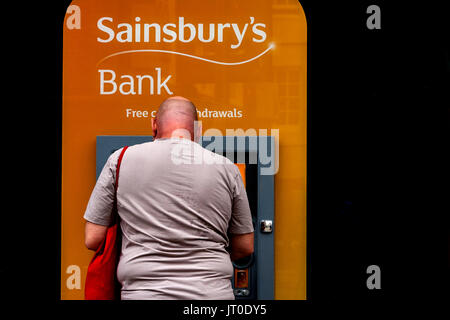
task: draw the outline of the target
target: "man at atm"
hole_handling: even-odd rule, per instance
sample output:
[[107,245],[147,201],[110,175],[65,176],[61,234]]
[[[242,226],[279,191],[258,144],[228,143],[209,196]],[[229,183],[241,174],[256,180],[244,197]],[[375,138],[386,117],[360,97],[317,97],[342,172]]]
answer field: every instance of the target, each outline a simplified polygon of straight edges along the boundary
[[[253,254],[253,225],[245,188],[238,168],[226,158],[202,148],[194,139],[194,123],[197,119],[197,112],[193,103],[183,97],[172,97],[162,103],[152,121],[152,130],[154,141],[129,147],[124,154],[120,169],[117,197],[117,204],[122,232],[122,250],[117,271],[118,280],[122,285],[121,300],[172,299],[234,299],[231,283],[233,267],[231,262]],[[111,214],[113,205],[116,166],[121,149],[110,156],[99,177],[89,200],[84,216],[87,221],[85,229],[85,245],[92,250],[96,250],[105,237],[107,228],[112,220]]]

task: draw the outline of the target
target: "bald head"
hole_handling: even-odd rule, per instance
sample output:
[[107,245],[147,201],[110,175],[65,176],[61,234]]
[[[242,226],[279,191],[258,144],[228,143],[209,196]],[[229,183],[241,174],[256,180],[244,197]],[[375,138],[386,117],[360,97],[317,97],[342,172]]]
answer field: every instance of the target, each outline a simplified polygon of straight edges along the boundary
[[192,140],[194,136],[194,121],[198,121],[197,111],[195,105],[190,101],[183,97],[177,96],[175,97],[171,97],[162,102],[155,117],[152,121],[153,133],[156,138],[167,138],[181,134],[184,132],[189,133]]

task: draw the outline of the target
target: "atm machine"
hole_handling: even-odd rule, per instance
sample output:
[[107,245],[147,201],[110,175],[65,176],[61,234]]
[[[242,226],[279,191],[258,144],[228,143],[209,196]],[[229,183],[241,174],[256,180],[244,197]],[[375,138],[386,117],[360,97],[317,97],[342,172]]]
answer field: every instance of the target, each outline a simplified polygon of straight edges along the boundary
[[[251,136],[241,137],[227,136],[225,137],[202,137],[201,144],[207,149],[225,156],[238,165],[244,180],[249,201],[255,232],[254,253],[249,257],[233,262],[234,269],[232,284],[236,300],[274,300],[274,182],[274,174],[264,174],[264,170],[267,166],[266,162],[261,160],[261,153],[275,155],[274,138],[270,136]],[[101,171],[109,156],[115,151],[123,147],[153,141],[153,136],[97,136],[96,149],[96,178],[100,175]]]

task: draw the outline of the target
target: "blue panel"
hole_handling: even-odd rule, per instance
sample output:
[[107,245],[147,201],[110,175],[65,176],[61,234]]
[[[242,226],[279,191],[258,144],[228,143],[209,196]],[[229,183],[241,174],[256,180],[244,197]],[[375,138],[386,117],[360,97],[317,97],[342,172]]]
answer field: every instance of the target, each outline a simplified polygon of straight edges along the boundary
[[[236,154],[248,153],[250,163],[257,164],[258,168],[257,183],[257,196],[258,200],[256,217],[255,236],[255,244],[256,270],[252,268],[252,274],[256,273],[256,281],[257,299],[262,300],[270,300],[274,299],[274,238],[275,226],[273,223],[273,232],[269,233],[262,233],[260,230],[260,220],[272,220],[274,223],[274,174],[266,174],[275,171],[270,167],[275,165],[268,162],[268,156],[274,159],[275,145],[274,138],[269,136],[250,137],[202,137],[200,144],[208,150],[224,155],[234,162],[243,163]],[[126,145],[131,146],[137,144],[153,141],[153,136],[97,136],[96,165],[96,177],[98,177],[109,156],[115,151]],[[270,155],[266,151],[270,149]]]
[[125,146],[130,146],[147,142],[153,141],[153,136],[97,136],[96,149],[96,180],[101,172],[107,160],[112,153],[117,150]]
[[[261,150],[258,148],[258,202],[257,223],[255,233],[255,246],[256,260],[258,268],[257,279],[257,294],[258,300],[274,300],[274,233],[276,228],[274,222],[274,174],[266,175],[261,174],[261,168],[269,167],[260,163]],[[274,156],[274,137],[258,137],[258,147],[265,146],[272,152],[271,155]],[[271,233],[261,233],[260,229],[260,220],[273,220],[273,228]]]

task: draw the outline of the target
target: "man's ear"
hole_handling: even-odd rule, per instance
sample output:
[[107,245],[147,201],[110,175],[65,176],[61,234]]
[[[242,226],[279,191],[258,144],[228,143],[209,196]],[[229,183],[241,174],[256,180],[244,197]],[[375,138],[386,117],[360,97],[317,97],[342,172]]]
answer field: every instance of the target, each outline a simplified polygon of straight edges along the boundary
[[151,118],[152,131],[152,135],[155,140],[157,133],[157,125],[156,118]]

